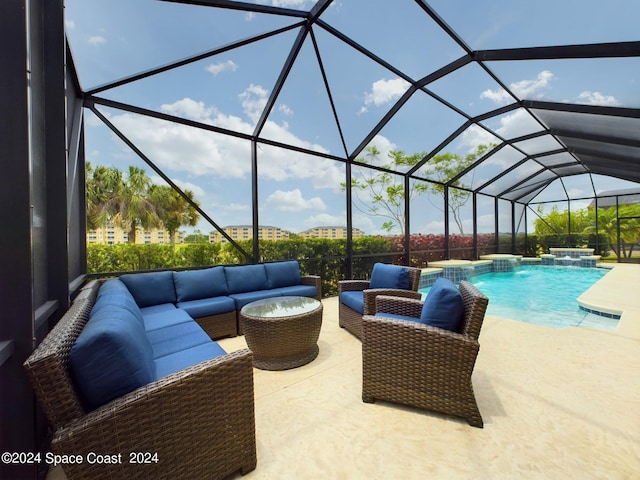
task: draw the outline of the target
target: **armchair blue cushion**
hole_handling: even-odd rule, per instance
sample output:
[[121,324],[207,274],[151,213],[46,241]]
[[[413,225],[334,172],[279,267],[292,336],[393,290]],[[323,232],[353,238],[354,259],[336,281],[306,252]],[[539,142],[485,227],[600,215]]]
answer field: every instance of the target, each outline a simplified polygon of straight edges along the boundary
[[195,270],[183,271],[174,273],[175,288],[178,302],[183,302],[228,295],[228,290],[224,267],[217,267]]
[[458,289],[453,282],[444,278],[438,278],[431,288],[424,302],[421,313],[420,322],[429,325],[456,332],[459,332],[464,312],[464,305],[462,297]]
[[167,303],[176,303],[176,294],[174,285],[173,272],[169,271],[158,272],[129,274],[121,275],[119,278],[127,287],[133,296],[138,306],[142,308],[149,306]]
[[362,315],[364,311],[363,291],[346,291],[341,293],[340,302],[355,311]]
[[369,288],[374,289],[378,288],[391,289],[397,289],[408,290],[410,287],[410,281],[409,270],[405,267],[380,263],[375,263],[372,272],[370,280]]

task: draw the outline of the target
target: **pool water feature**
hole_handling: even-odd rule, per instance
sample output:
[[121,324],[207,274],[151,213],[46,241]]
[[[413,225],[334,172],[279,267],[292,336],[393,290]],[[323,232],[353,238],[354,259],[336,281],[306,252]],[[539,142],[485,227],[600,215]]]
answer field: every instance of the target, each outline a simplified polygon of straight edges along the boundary
[[[469,281],[490,298],[487,314],[551,327],[582,326],[611,330],[616,328],[619,319],[611,315],[607,317],[585,311],[578,306],[577,298],[607,273],[607,269],[570,266],[523,265],[510,272],[487,273],[470,277]],[[426,293],[428,288],[420,291]]]

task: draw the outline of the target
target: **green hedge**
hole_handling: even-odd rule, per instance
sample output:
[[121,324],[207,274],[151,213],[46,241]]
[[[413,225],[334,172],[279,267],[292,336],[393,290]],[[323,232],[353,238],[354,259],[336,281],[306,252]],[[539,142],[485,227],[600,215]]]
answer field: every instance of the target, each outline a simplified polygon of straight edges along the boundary
[[[243,253],[228,243],[200,243],[196,244],[165,245],[151,244],[146,245],[132,244],[105,245],[87,244],[87,267],[90,274],[104,274],[135,271],[173,269],[177,270],[218,265],[244,264],[248,262]],[[346,239],[305,239],[297,238],[277,241],[259,240],[259,263],[294,259],[299,261],[302,274],[321,275],[323,296],[336,295],[338,281],[346,279]],[[375,262],[406,264],[403,237],[365,237],[353,240],[352,278],[367,279]],[[524,235],[517,235],[515,253],[527,256],[534,256],[548,252],[549,247],[568,246],[594,248],[595,235],[580,235],[528,236],[525,243]],[[412,252],[411,265],[422,267],[433,261],[443,259],[444,237],[440,235],[411,235],[410,246]],[[472,236],[450,236],[451,258],[470,259],[473,254]],[[494,235],[478,235],[480,246],[486,244],[490,247],[482,253],[495,253]],[[600,234],[599,243],[600,247],[595,253],[604,257],[607,253],[607,237]],[[500,248],[509,254],[511,247],[511,236],[500,236]],[[237,242],[245,252],[251,252],[253,247],[251,239]]]
[[[134,271],[173,269],[177,270],[218,265],[244,264],[248,263],[243,253],[228,243],[202,243],[198,244],[165,245],[151,244],[146,245],[132,244],[104,245],[96,244],[87,244],[87,265],[88,273],[98,275]],[[337,294],[337,282],[346,278],[346,240],[312,239],[293,239],[277,241],[259,240],[259,262],[266,262],[295,259],[299,261],[302,274],[321,275],[323,295],[328,296]],[[398,256],[393,250],[390,239],[381,237],[367,237],[353,240],[354,259],[353,264],[353,278],[367,278],[375,261],[393,262]],[[240,247],[249,253],[252,249],[252,240],[237,241]]]

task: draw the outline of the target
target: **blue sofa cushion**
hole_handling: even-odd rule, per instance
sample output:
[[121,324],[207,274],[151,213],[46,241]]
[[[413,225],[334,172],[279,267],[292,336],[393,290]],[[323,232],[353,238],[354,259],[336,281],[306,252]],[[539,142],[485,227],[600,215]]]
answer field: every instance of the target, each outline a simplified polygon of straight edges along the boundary
[[174,272],[174,278],[177,301],[180,302],[228,295],[228,290],[224,267],[216,267],[197,270]]
[[168,271],[156,272],[132,274],[125,274],[120,276],[120,280],[126,285],[140,308],[160,304],[176,302],[176,296],[173,277],[173,272]]
[[464,305],[462,297],[458,289],[452,281],[442,277],[437,279],[431,288],[424,302],[420,319],[421,323],[437,327],[456,332],[458,332],[460,328],[464,312]]
[[112,278],[105,281],[101,286],[98,292],[98,297],[106,293],[117,291],[122,291],[130,293],[127,287],[122,281],[117,278]]
[[125,291],[121,291],[117,289],[109,290],[101,295],[98,296],[91,311],[91,315],[95,314],[104,307],[111,306],[124,309],[128,311],[143,325],[143,317],[141,311],[133,298],[124,285]]
[[267,288],[271,289],[276,288],[292,286],[301,284],[301,275],[298,261],[284,261],[282,262],[268,263],[264,265],[268,281]]
[[208,343],[200,345],[155,359],[156,373],[156,379],[161,378],[204,361],[226,354],[226,352],[216,342],[210,341]]
[[271,288],[271,292],[283,296],[295,296],[312,297],[316,297],[317,291],[315,286],[307,285],[295,285],[293,286],[283,287],[272,289]]
[[341,293],[340,298],[340,302],[361,314],[363,314],[364,307],[363,296],[363,291],[346,291]]
[[193,319],[231,312],[235,310],[235,303],[232,298],[225,296],[220,296],[218,297],[201,299],[184,302],[179,302],[177,306],[188,313]]
[[124,309],[106,305],[90,318],[71,349],[69,358],[70,370],[86,410],[92,410],[153,381],[156,375],[152,348],[142,326],[132,313]]
[[224,267],[228,287],[230,294],[259,291],[267,289],[268,285],[266,271],[263,264],[249,265],[230,267]]
[[375,263],[371,275],[369,288],[373,289],[377,288],[392,289],[397,289],[408,290],[410,286],[409,270],[405,267],[380,263]]
[[177,306],[172,303],[164,303],[166,304],[161,304],[140,308],[143,318],[150,314],[170,312],[177,310]]
[[153,358],[155,359],[200,345],[211,342],[210,338],[200,326],[194,320],[185,323],[173,325],[147,332],[147,335],[153,351]]
[[174,307],[172,310],[158,311],[152,311],[148,313],[143,313],[143,322],[146,333],[148,332],[173,325],[177,325],[194,321],[192,317],[185,311]]
[[245,292],[241,293],[231,294],[230,297],[234,300],[235,304],[235,309],[239,310],[245,305],[254,301],[269,298],[281,296],[278,293],[270,290],[259,290],[257,291]]

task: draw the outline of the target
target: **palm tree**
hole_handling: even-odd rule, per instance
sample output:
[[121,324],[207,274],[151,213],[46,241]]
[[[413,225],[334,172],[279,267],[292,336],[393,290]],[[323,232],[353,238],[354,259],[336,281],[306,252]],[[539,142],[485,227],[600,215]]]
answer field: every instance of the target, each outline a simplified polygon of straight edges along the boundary
[[156,211],[156,207],[149,197],[149,193],[151,186],[151,180],[141,168],[130,166],[127,180],[121,183],[119,189],[113,193],[103,205],[101,211],[116,225],[128,232],[128,243],[135,243],[135,236],[137,227],[149,228],[160,224],[160,219]]
[[[175,233],[182,225],[195,226],[199,220],[200,216],[193,204],[186,200],[184,196],[174,189],[169,186],[164,185],[160,186],[156,185],[151,187],[150,195],[150,199],[156,207],[158,216],[169,233],[171,243],[175,243]],[[194,193],[185,189],[184,194],[192,202],[198,205],[194,200]]]
[[121,171],[115,168],[99,165],[94,169],[88,161],[86,164],[86,197],[87,229],[94,229],[110,220],[108,213],[104,209],[105,204],[119,192],[122,190],[124,184]]
[[[610,247],[618,258],[627,258],[631,256],[634,246],[638,241],[640,228],[638,222],[635,218],[622,221],[618,227],[619,217],[631,217],[638,216],[638,206],[634,205],[620,205],[618,209],[614,206],[604,209],[597,209],[598,232],[606,235],[609,240]],[[596,209],[589,208],[589,214],[592,223],[583,231],[586,233],[596,233],[595,222]],[[621,252],[618,251],[618,229],[620,232]],[[624,245],[631,245],[628,252]]]

